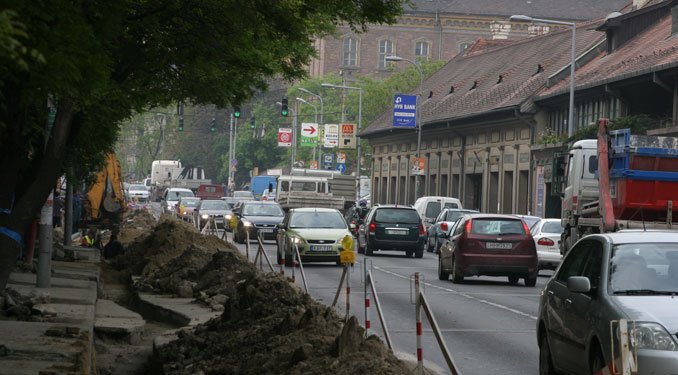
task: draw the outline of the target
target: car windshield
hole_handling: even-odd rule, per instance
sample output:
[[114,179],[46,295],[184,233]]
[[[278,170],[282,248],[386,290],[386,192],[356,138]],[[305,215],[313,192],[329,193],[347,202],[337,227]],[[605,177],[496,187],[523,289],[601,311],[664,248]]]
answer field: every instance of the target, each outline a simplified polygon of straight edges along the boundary
[[251,192],[247,191],[235,191],[233,195],[234,198],[253,198],[253,194]]
[[525,231],[520,220],[497,218],[490,218],[486,219],[472,219],[471,232],[473,234],[496,235],[512,235],[525,234]]
[[200,201],[199,199],[183,199],[181,202],[181,204],[185,207],[196,207]]
[[130,185],[128,189],[128,190],[132,191],[147,190],[146,186],[144,185]]
[[347,227],[345,222],[340,213],[336,212],[296,212],[291,215],[289,227],[292,228],[318,228],[339,229],[343,229]]
[[418,214],[415,210],[411,209],[386,208],[376,210],[375,221],[381,223],[394,223],[413,224],[417,224],[420,222],[420,218]]
[[559,234],[563,232],[560,221],[548,221],[550,222],[545,222],[541,230],[542,233],[548,233]]
[[168,194],[168,200],[173,200],[177,201],[182,197],[192,197],[195,195],[190,191],[170,191]]
[[637,243],[635,244],[622,244],[614,246],[609,266],[610,270],[609,275],[610,292],[617,294],[673,294],[678,293],[678,243]]
[[282,209],[276,204],[247,204],[242,207],[242,215],[247,216],[284,216]]
[[203,201],[200,206],[200,209],[205,210],[226,210],[230,209],[230,207],[228,203],[224,201],[218,200],[206,200],[208,201]]
[[450,221],[454,222],[456,221],[462,216],[467,213],[473,213],[478,211],[468,210],[448,210],[446,214],[445,222],[446,221]]
[[440,202],[436,201],[434,202],[428,202],[426,207],[424,216],[428,218],[435,218],[439,214],[441,210],[441,206]]

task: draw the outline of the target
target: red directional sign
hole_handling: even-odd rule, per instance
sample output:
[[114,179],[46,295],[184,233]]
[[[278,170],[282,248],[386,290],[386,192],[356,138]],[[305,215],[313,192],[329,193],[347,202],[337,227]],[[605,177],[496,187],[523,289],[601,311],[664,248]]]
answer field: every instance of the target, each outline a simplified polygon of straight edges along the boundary
[[292,129],[290,128],[279,128],[278,137],[278,146],[285,147],[291,147],[292,143]]

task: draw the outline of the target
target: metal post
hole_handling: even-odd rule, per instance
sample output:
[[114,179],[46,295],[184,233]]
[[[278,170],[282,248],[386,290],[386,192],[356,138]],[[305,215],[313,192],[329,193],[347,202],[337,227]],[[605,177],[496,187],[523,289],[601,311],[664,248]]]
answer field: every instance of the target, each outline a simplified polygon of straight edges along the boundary
[[51,286],[51,259],[53,235],[52,221],[53,205],[53,190],[52,190],[42,208],[39,223],[39,243],[38,266],[36,278],[36,287],[41,288],[47,288]]
[[233,160],[234,152],[234,117],[232,113],[230,115],[229,142],[229,158],[228,162],[229,174],[229,182],[228,180],[229,190],[234,184],[234,171],[232,170],[231,161]]
[[347,269],[348,268],[344,267],[336,293],[335,292],[335,296],[331,305],[331,307],[335,307],[338,301],[342,285],[343,285],[344,279],[346,277]]
[[351,292],[350,283],[350,275],[349,266],[348,262],[345,266],[347,275],[346,278],[346,319],[348,320],[350,312],[350,290]]
[[249,231],[248,227],[245,227],[246,237],[246,242],[245,246],[246,256],[247,260],[249,260],[249,250],[250,244]]
[[[71,245],[72,240],[73,226],[73,183],[71,182],[71,178],[67,178],[66,194],[65,205],[64,230],[64,237],[63,244],[67,246]],[[68,174],[72,176],[72,173]]]
[[371,322],[368,315],[368,310],[370,306],[370,299],[368,293],[368,284],[371,284],[370,276],[368,272],[367,263],[363,261],[363,265],[364,269],[363,271],[364,277],[364,289],[365,309],[364,313],[365,321],[365,337],[369,337],[369,331],[371,327]]
[[298,103],[295,99],[295,104],[293,124],[292,141],[292,151],[290,169],[290,175],[292,172],[296,159],[297,137],[298,114]]
[[356,205],[360,199],[361,168],[362,164],[361,159],[362,159],[361,146],[361,139],[359,135],[361,129],[362,119],[362,103],[363,91],[360,87],[359,94],[359,103],[358,126],[356,132],[357,149],[356,174],[357,179],[356,194]]
[[415,272],[414,276],[415,286],[416,312],[416,336],[417,358],[417,373],[423,374],[423,354],[422,343],[421,339],[423,332],[423,328],[421,318],[421,310],[420,285],[419,272]]
[[368,276],[370,280],[370,286],[375,305],[378,317],[379,318],[386,343],[389,349],[393,350],[393,348],[389,333],[388,332],[387,324],[382,311],[377,291],[373,282],[372,283],[373,277],[370,270],[368,270]]
[[571,57],[570,80],[569,106],[568,121],[568,137],[573,137],[575,129],[574,118],[574,102],[575,80],[576,49],[576,25],[572,22],[572,36]]
[[297,244],[295,244],[295,255],[297,259],[299,265],[300,271],[302,277],[302,281],[306,294],[309,294],[303,266]]

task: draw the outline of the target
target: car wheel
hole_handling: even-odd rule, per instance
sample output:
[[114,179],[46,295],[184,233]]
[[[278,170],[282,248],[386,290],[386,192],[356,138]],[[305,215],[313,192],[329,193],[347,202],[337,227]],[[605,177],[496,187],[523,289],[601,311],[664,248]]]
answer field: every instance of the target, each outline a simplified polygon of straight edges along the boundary
[[550,348],[546,334],[544,333],[540,341],[539,350],[539,375],[557,375],[553,365],[552,360]]
[[519,279],[519,277],[517,276],[508,276],[508,280],[509,284],[514,285],[518,283]]
[[449,280],[449,273],[448,273],[443,270],[442,259],[439,255],[438,260],[438,279],[446,281]]
[[537,281],[537,277],[526,277],[524,278],[525,284],[525,286],[529,287],[533,287],[536,286]]
[[605,367],[605,365],[604,358],[600,350],[596,347],[594,347],[590,357],[590,361],[591,367],[590,365],[591,374],[596,374],[601,372],[599,371]]
[[418,250],[417,249],[414,253],[414,256],[417,258],[423,258],[424,253],[424,249],[422,248]]
[[452,262],[452,272],[451,274],[453,283],[460,283],[464,280],[464,276],[461,275],[457,269],[456,261],[454,256],[453,255]]
[[408,258],[410,258],[414,255],[414,251],[408,250],[405,252],[405,256]]

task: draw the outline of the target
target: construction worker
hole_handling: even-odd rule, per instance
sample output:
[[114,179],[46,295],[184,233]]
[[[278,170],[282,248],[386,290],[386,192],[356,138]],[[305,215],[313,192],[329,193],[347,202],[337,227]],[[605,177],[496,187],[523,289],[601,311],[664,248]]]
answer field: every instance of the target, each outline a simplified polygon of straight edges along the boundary
[[96,243],[96,232],[94,229],[90,229],[86,235],[82,237],[81,246],[86,247],[95,247]]

